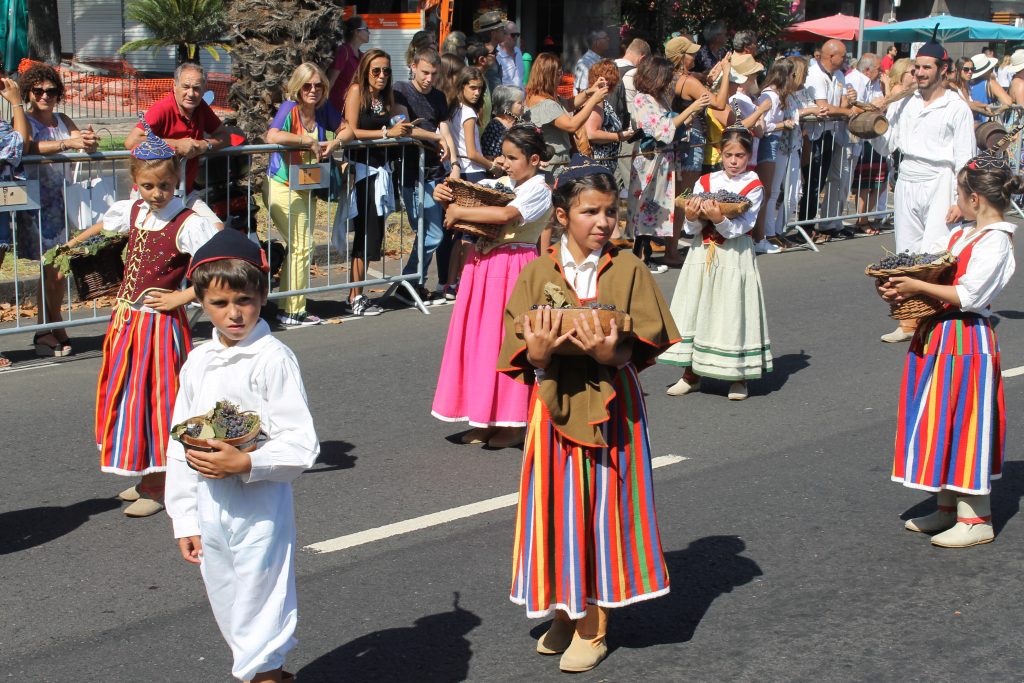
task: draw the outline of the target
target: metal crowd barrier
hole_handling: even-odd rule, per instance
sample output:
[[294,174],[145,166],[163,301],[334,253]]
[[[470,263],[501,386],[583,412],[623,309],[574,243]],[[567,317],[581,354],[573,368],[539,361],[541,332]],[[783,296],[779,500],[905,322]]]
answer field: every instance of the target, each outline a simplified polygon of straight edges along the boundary
[[[190,198],[199,197],[224,221],[224,229],[239,229],[266,247],[271,266],[269,299],[387,285],[387,295],[402,286],[421,312],[429,315],[414,285],[424,277],[424,240],[425,154],[420,142],[407,138],[349,143],[338,149],[328,167],[318,165],[296,166],[289,173],[304,172],[300,181],[311,187],[319,182],[327,195],[325,220],[316,218],[318,202],[311,190],[305,197],[305,211],[311,222],[308,239],[313,242],[316,231],[329,235],[326,242],[312,243],[309,264],[324,269],[326,282],[288,291],[275,284],[274,272],[287,257],[275,244],[289,250],[296,244],[295,217],[289,205],[284,226],[275,224],[271,219],[268,195],[264,193],[269,159],[254,160],[281,152],[283,157],[302,149],[279,145],[248,145],[231,147],[203,155],[199,175]],[[13,271],[13,281],[0,277],[0,304],[13,298],[15,321],[0,326],[0,336],[106,323],[111,315],[94,303],[72,308],[76,293],[69,278],[63,281],[63,320],[30,321],[23,309],[27,298],[34,300],[40,311],[46,311],[46,292],[42,253],[49,248],[45,242],[43,212],[54,208],[44,203],[41,211],[7,211],[14,240],[0,262]],[[64,164],[59,213],[63,213],[63,224],[55,243],[65,243],[76,232],[98,221],[97,213],[83,212],[80,199],[87,197],[93,211],[101,209],[112,199],[128,199],[131,188],[127,165],[129,151],[24,156],[23,163],[29,181],[17,183],[38,195],[39,170],[48,165]],[[390,190],[394,208],[380,219],[383,246],[379,269],[372,269],[366,260],[363,278],[354,281],[348,251],[354,247],[352,208],[360,212],[376,211],[374,189]],[[378,184],[373,176],[365,185],[371,189],[357,194],[353,174],[360,165],[372,167],[383,160],[392,174]],[[417,266],[405,274],[409,248],[404,230],[407,215],[417,215],[414,239]],[[411,192],[399,192],[407,163],[414,163],[416,182]],[[402,215],[397,237],[388,237],[387,220],[394,212]],[[34,268],[18,257],[20,252],[40,252]],[[324,173],[340,173],[340,185],[325,183]],[[363,233],[362,254],[372,251],[368,231]],[[342,278],[335,270],[339,263],[350,264]],[[410,195],[417,207],[404,206],[403,195]],[[67,205],[70,190],[72,205]]]

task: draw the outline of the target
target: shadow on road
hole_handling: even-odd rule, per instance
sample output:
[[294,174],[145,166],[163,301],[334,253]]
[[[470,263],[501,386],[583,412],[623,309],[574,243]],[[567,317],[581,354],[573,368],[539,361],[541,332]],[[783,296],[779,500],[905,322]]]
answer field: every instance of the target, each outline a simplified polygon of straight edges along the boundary
[[751,384],[751,393],[755,395],[766,395],[782,389],[788,380],[790,376],[809,367],[811,356],[803,350],[797,353],[787,354],[773,358],[773,371],[764,376],[762,380]]
[[[1020,510],[1020,502],[1024,494],[1024,461],[1003,462],[1003,473],[1001,479],[993,481],[991,499],[993,526],[997,535],[1002,529]],[[926,498],[904,512],[901,518],[905,520],[930,514],[936,510],[934,494],[927,494]]]
[[76,503],[65,507],[55,506],[39,507],[0,513],[0,555],[8,554],[21,551],[47,543],[73,531],[87,521],[91,516],[119,508],[121,504],[116,498],[97,498]]
[[414,681],[429,681],[439,683],[462,681],[467,678],[472,652],[467,634],[483,622],[477,615],[460,607],[456,593],[452,611],[420,617],[412,627],[396,628],[375,632],[352,641],[322,656],[297,672],[296,678],[304,683],[346,681],[372,681],[379,683]]
[[718,597],[750,582],[764,573],[754,560],[740,555],[747,548],[741,538],[734,536],[708,536],[694,541],[685,549],[667,552],[665,556],[671,581],[671,590],[668,595],[651,601],[635,609],[614,610],[609,623],[609,647],[643,648],[655,645],[681,643],[690,641],[707,611]]
[[349,454],[353,448],[353,444],[343,441],[322,441],[320,445],[320,454],[314,467],[306,471],[306,473],[320,473],[353,468],[358,457]]

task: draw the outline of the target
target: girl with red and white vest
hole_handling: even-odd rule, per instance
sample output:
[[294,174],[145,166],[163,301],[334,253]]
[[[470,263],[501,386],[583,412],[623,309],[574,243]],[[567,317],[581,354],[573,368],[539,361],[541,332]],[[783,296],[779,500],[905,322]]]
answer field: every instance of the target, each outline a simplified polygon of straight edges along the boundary
[[741,195],[750,201],[749,209],[734,218],[724,218],[719,202],[694,196],[685,202],[685,231],[695,237],[681,271],[672,300],[671,310],[682,339],[659,358],[658,362],[683,367],[683,377],[666,392],[677,397],[699,389],[701,376],[732,382],[727,395],[730,400],[742,400],[748,397],[747,382],[773,369],[761,283],[756,263],[752,231],[765,193],[756,173],[748,169],[754,146],[753,134],[741,125],[725,129],[721,141],[721,162],[724,170],[702,176],[694,186],[693,193],[725,191]]
[[184,306],[196,299],[192,288],[181,289],[191,255],[217,231],[209,220],[193,212],[173,193],[179,182],[180,162],[171,148],[149,131],[148,139],[133,150],[129,170],[142,199],[115,202],[99,223],[74,237],[68,244],[72,246],[104,231],[128,234],[128,244],[124,255],[125,271],[103,345],[103,360],[98,381],[95,432],[102,471],[124,476],[142,476],[141,484],[122,491],[119,498],[132,503],[124,511],[130,517],[147,517],[163,509],[162,503],[170,423],[177,392],[179,371],[193,345]]
[[922,293],[946,304],[944,311],[919,323],[906,358],[898,415],[896,444],[892,478],[908,487],[937,493],[937,511],[905,522],[906,530],[935,534],[930,543],[943,547],[966,547],[994,540],[990,502],[991,482],[1001,476],[1006,424],[998,341],[990,321],[992,301],[1008,283],[1015,269],[1012,239],[1015,226],[1002,218],[1013,194],[1021,193],[1024,182],[1014,176],[1005,156],[985,153],[971,160],[958,174],[958,205],[967,224],[952,233],[947,247],[958,259],[954,280],[949,284],[928,283],[908,277],[891,277],[877,289],[886,301],[900,301]]

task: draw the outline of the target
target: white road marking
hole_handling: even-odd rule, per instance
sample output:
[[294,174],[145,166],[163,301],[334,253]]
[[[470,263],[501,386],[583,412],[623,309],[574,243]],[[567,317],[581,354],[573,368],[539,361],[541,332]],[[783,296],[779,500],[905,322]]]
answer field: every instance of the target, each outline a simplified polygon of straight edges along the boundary
[[[518,493],[513,493],[406,520],[308,545],[303,549],[318,553],[330,553],[443,524],[500,509],[515,506],[518,500]],[[656,456],[652,461],[652,468],[658,468],[688,460],[687,456],[671,455]]]
[[1002,371],[1002,377],[1007,378],[1024,375],[1024,366],[1019,366],[1014,368],[1013,368]]

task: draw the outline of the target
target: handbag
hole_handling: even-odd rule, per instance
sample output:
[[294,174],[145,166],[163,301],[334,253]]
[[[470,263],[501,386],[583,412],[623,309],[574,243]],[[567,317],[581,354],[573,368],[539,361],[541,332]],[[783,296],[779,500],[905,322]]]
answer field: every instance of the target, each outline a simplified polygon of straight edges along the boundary
[[116,183],[113,175],[106,176],[88,177],[82,181],[78,179],[82,164],[78,163],[75,167],[71,181],[65,185],[65,209],[69,225],[76,230],[84,230],[99,222],[103,216],[115,201]]
[[340,201],[343,190],[343,180],[341,171],[338,164],[333,159],[330,163],[330,186],[314,190],[314,196],[324,201],[331,201],[336,202]]

